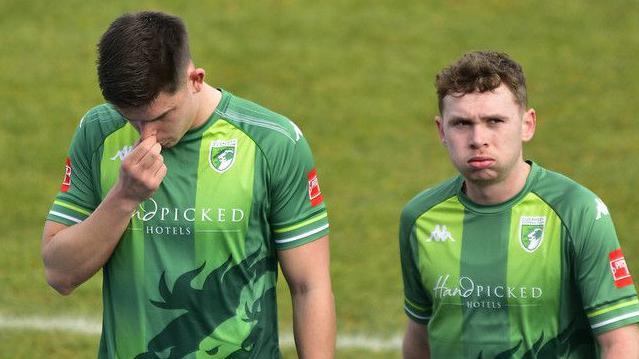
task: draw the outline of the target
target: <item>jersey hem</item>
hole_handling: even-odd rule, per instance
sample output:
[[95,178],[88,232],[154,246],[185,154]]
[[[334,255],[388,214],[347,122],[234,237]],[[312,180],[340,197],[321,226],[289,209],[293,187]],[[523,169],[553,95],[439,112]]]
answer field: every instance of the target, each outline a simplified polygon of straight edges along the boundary
[[411,312],[405,305],[404,310],[405,314],[412,320],[420,324],[427,325],[430,321],[430,316],[420,316],[415,313]]
[[55,211],[50,211],[48,217],[47,215],[46,220],[62,224],[68,226],[72,226],[74,225],[82,222],[82,220],[76,219],[70,219],[73,217],[68,216],[61,214],[51,213]]
[[329,226],[327,223],[325,226],[318,228],[320,230],[310,234],[306,237],[289,241],[284,243],[275,241],[277,250],[285,250],[294,248],[314,241],[328,235],[329,231]]
[[592,328],[593,334],[598,335],[612,330],[639,323],[639,311],[634,313],[630,313],[626,314],[631,316],[624,319],[621,319],[610,324],[602,326],[596,328]]

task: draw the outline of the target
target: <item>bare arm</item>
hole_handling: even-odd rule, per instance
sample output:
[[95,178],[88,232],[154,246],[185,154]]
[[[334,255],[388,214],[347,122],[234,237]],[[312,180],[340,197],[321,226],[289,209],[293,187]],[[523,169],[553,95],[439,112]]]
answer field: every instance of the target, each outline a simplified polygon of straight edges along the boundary
[[60,293],[66,295],[71,293],[73,289],[87,280],[97,272],[108,260],[119,241],[137,204],[122,200],[115,190],[112,190],[101,204],[84,222],[71,226],[67,226],[51,221],[47,221],[44,228],[41,251],[45,267],[45,275],[48,283]]
[[606,332],[597,336],[598,342],[602,350],[602,358],[607,359],[634,359],[639,358],[639,327],[635,324],[626,326]]
[[125,230],[134,211],[140,202],[151,196],[158,187],[166,173],[166,168],[160,155],[161,147],[153,136],[141,142],[123,161],[118,182],[109,192],[104,200],[86,220],[76,225],[68,226],[47,220],[43,232],[41,250],[47,282],[61,294],[69,294],[76,287],[90,278],[107,262]]
[[403,359],[426,359],[430,358],[427,330],[426,326],[418,323],[410,319],[403,342]]
[[328,235],[310,243],[292,249],[280,251],[278,254],[283,273],[289,286],[292,298],[294,319],[294,333],[298,356],[303,359],[316,358],[333,358],[335,349],[336,326],[335,309],[330,277],[329,264],[329,246]]

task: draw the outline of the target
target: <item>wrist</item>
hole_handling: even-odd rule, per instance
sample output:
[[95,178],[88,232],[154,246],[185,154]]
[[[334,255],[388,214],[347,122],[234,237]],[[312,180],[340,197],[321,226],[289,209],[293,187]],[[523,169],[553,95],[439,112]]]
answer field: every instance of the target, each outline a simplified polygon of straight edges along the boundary
[[128,196],[126,192],[122,186],[118,183],[108,192],[103,202],[107,202],[120,211],[124,212],[130,215],[136,210],[143,199],[135,198]]

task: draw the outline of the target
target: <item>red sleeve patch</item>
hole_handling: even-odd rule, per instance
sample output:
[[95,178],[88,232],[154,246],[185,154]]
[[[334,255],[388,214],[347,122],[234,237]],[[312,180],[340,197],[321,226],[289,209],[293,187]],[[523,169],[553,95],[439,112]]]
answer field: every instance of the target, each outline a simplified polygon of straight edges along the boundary
[[610,268],[614,279],[615,287],[621,288],[632,284],[633,282],[624,257],[622,253],[621,248],[619,248],[609,253],[610,264]]
[[308,174],[308,189],[310,202],[313,207],[322,203],[323,201],[323,197],[320,190],[316,169],[314,167]]
[[62,182],[61,189],[59,189],[63,192],[67,192],[69,190],[71,183],[71,173],[72,169],[71,162],[69,157],[67,157],[66,160],[65,169],[65,173],[64,178]]

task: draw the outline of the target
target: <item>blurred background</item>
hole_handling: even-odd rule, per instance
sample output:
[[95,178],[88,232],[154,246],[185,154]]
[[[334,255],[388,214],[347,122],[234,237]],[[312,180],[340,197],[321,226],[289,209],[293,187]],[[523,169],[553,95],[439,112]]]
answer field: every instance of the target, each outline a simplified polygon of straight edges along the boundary
[[[455,174],[432,123],[437,110],[433,79],[437,72],[469,50],[492,49],[506,52],[523,65],[528,81],[529,104],[538,111],[537,137],[525,147],[525,157],[565,174],[590,188],[608,204],[631,271],[639,278],[639,224],[637,220],[639,165],[639,101],[639,3],[635,1],[416,1],[335,0],[317,1],[276,0],[164,1],[82,1],[0,0],[0,169],[0,358],[95,358],[101,319],[101,273],[75,291],[71,297],[61,297],[46,285],[40,255],[40,237],[45,216],[62,179],[67,148],[77,122],[88,109],[102,101],[95,73],[95,45],[112,20],[124,12],[153,8],[182,16],[189,30],[192,53],[196,65],[207,70],[207,81],[290,117],[302,128],[314,151],[331,222],[332,275],[338,315],[338,358],[400,358],[399,340],[405,326],[397,235],[399,212],[413,195]],[[293,358],[290,300],[283,280],[279,280],[280,328],[285,358]]]

